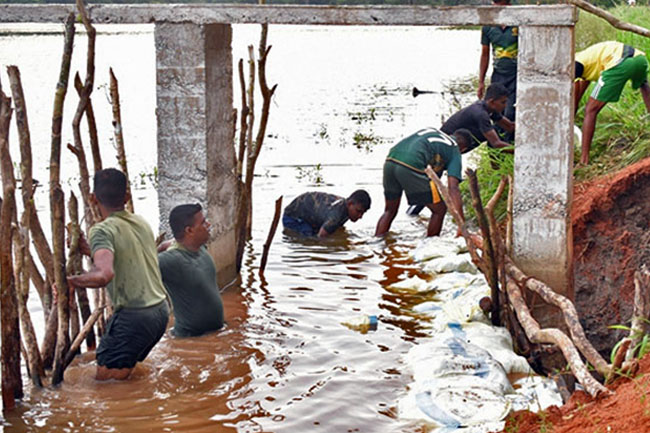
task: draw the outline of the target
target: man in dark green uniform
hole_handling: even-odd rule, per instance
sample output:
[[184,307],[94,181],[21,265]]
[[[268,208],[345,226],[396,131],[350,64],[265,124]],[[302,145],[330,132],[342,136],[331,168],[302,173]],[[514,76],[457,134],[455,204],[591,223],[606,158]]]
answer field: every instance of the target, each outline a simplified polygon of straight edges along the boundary
[[370,208],[371,198],[365,190],[360,189],[352,193],[347,199],[336,195],[322,192],[307,192],[298,196],[285,208],[282,221],[285,228],[303,235],[323,237],[330,235],[343,225],[348,219],[354,222],[362,218],[364,213]]
[[180,337],[195,336],[221,329],[224,324],[224,309],[217,282],[217,274],[214,262],[205,245],[209,239],[210,225],[203,212],[200,204],[185,204],[176,207],[170,212],[169,223],[175,239],[174,243],[158,256],[163,283],[172,301],[175,324],[171,334]]
[[155,241],[152,230],[142,217],[130,213],[123,208],[129,197],[126,191],[126,176],[116,169],[106,169],[97,172],[94,177],[94,192],[91,199],[97,203],[103,220],[92,227],[89,234],[90,250],[84,241],[80,252],[92,255],[93,265],[89,272],[67,277],[71,287],[94,288],[106,287],[114,312],[109,321],[96,352],[97,365],[96,380],[127,379],[136,363],[143,361],[150,351],[163,335],[167,326],[169,312],[159,269]]
[[[488,68],[490,53],[490,45],[492,46],[493,64],[493,71],[491,79],[491,83],[500,83],[504,85],[508,91],[507,105],[503,115],[513,122],[515,118],[516,89],[517,79],[518,30],[518,28],[509,26],[483,26],[481,33],[481,43],[482,47],[479,70],[479,82],[477,94],[478,98],[482,99],[484,95],[485,85],[485,78]],[[493,0],[494,4],[500,6],[506,6],[510,4],[510,0]]]
[[430,209],[432,213],[427,230],[427,236],[435,236],[440,234],[447,207],[434,184],[423,171],[429,164],[439,177],[446,169],[448,177],[448,188],[451,199],[462,214],[462,203],[460,195],[459,184],[462,179],[462,165],[461,154],[472,140],[470,132],[463,129],[456,130],[453,137],[433,128],[426,128],[415,133],[401,141],[391,148],[383,168],[383,181],[385,201],[385,210],[377,224],[375,236],[379,236],[387,233],[398,210],[403,190],[410,205],[424,205]]

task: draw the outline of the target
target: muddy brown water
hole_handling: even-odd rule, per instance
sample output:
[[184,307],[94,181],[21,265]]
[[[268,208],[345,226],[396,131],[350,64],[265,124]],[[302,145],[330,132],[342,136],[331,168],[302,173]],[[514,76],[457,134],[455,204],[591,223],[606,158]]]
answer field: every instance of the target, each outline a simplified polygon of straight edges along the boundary
[[[59,388],[35,389],[26,384],[26,395],[16,411],[4,413],[4,432],[274,432],[421,431],[425,427],[400,420],[395,407],[412,379],[402,357],[415,344],[427,338],[427,322],[410,311],[422,298],[390,288],[390,284],[420,273],[407,256],[424,236],[426,220],[406,217],[404,204],[389,236],[379,240],[372,235],[383,206],[381,171],[384,157],[394,141],[424,126],[440,126],[440,119],[452,110],[442,93],[411,97],[412,86],[443,92],[443,84],[475,72],[478,65],[479,31],[447,30],[424,27],[343,27],[271,26],[270,33],[269,82],[280,84],[272,108],[265,148],[259,160],[256,181],[253,237],[247,247],[241,277],[223,292],[227,329],[198,338],[176,339],[166,335],[127,382],[97,383],[93,378],[95,366],[91,353],[82,355],[66,372],[64,382]],[[113,165],[114,151],[111,144],[110,108],[103,97],[109,64],[120,79],[127,156],[135,185],[135,209],[156,228],[158,219],[156,192],[152,180],[155,164],[155,70],[152,26],[101,27],[98,37],[95,101],[105,166]],[[21,68],[32,129],[36,178],[46,180],[49,139],[50,111],[62,36],[34,27],[0,37],[0,66],[16,64]],[[368,189],[374,203],[363,219],[323,242],[292,238],[278,229],[264,277],[258,276],[257,267],[277,196],[284,195],[284,205],[303,191],[318,190],[347,195],[357,188]],[[259,40],[258,26],[234,26],[234,61],[246,56],[246,44]],[[364,334],[347,328],[340,323],[363,313],[379,316],[379,329]],[[70,154],[62,155],[66,188],[74,188],[76,165]],[[78,35],[72,69],[84,70],[85,39]],[[35,197],[47,231],[47,191],[42,187]],[[39,327],[39,303],[33,296],[29,305]],[[68,100],[66,114],[70,120],[77,101]],[[17,140],[12,130],[12,153],[18,157]],[[64,142],[71,139],[71,130],[64,128]],[[447,221],[444,234],[455,232]]]

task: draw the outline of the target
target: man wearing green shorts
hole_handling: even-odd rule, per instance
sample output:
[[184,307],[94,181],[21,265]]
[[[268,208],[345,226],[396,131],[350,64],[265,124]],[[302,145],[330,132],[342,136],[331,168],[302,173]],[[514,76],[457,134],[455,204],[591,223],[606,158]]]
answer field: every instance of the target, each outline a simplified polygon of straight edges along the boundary
[[152,230],[144,219],[125,210],[124,206],[129,197],[126,191],[126,176],[116,169],[103,169],[94,175],[94,192],[90,198],[98,205],[103,220],[92,227],[89,234],[90,247],[84,241],[80,248],[82,253],[91,255],[94,266],[87,272],[67,278],[71,287],[96,288],[105,287],[115,312],[109,320],[96,353],[97,367],[96,380],[116,379],[121,380],[128,378],[136,363],[143,361],[165,332],[169,314],[165,293],[158,265],[158,256]]
[[221,329],[224,325],[224,311],[217,280],[217,274],[215,265],[205,246],[210,237],[210,225],[203,212],[200,204],[184,204],[175,207],[170,213],[169,224],[176,242],[159,255],[159,263],[163,282],[172,302],[175,324],[171,332],[174,336],[181,337],[196,336]]
[[581,163],[586,165],[589,161],[589,152],[594,133],[597,115],[608,102],[617,102],[627,81],[630,80],[633,89],[639,89],[648,112],[650,112],[650,87],[647,80],[649,66],[645,53],[621,42],[611,41],[605,41],[591,46],[576,54],[575,69],[575,110],[577,111],[579,102],[591,81],[597,82],[586,104],[582,132],[582,144]]
[[465,129],[457,129],[452,137],[434,128],[425,128],[403,139],[390,150],[383,169],[383,181],[385,201],[385,210],[377,224],[375,236],[380,236],[388,231],[397,213],[403,191],[405,192],[409,205],[423,205],[429,208],[432,213],[427,230],[427,236],[439,236],[447,208],[434,184],[423,171],[429,164],[439,177],[446,169],[448,177],[448,188],[451,199],[462,215],[462,203],[460,195],[459,184],[462,179],[462,163],[461,154],[472,142],[471,133]]

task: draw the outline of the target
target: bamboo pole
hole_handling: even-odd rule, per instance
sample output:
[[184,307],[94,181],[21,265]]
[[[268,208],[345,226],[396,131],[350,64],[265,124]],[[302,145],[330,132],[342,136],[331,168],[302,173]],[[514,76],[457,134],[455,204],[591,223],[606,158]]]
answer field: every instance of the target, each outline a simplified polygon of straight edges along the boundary
[[127,193],[129,200],[126,204],[127,210],[132,213],[134,212],[133,201],[131,195],[130,178],[128,172],[128,170],[123,135],[123,127],[121,119],[120,99],[119,95],[118,82],[113,72],[112,68],[109,68],[110,82],[110,89],[113,117],[113,124],[117,150],[117,156],[120,167],[127,179]]
[[22,382],[20,370],[20,336],[12,253],[12,222],[15,218],[15,182],[8,141],[10,122],[12,114],[11,101],[0,88],[0,165],[4,198],[0,212],[0,268],[0,300],[1,372],[2,380],[1,384],[4,409],[11,410],[15,408],[15,398],[22,398]]
[[50,196],[52,239],[54,258],[54,282],[58,289],[57,309],[58,313],[58,327],[54,361],[54,367],[52,375],[52,384],[57,386],[63,379],[63,357],[69,346],[69,319],[68,296],[68,284],[66,278],[66,273],[64,244],[65,240],[64,226],[65,212],[64,194],[60,184],[61,133],[63,114],[63,109],[68,83],[74,36],[74,14],[70,13],[66,22],[66,27],[64,47],[59,78],[56,88],[52,122],[52,132],[50,166]]
[[[34,186],[32,170],[32,159],[31,142],[26,103],[24,96],[19,69],[15,66],[8,66],[7,73],[9,78],[16,114],[16,122],[19,139],[21,156],[21,172],[23,208],[28,211],[30,219],[29,228],[33,236],[34,245],[46,273],[46,278],[53,281],[53,260],[52,253],[38,217],[34,204]],[[44,290],[39,292],[46,316],[52,305],[51,293],[48,285],[43,285]]]
[[275,211],[271,226],[265,243],[263,247],[263,252],[259,271],[259,275],[262,276],[264,272],[266,266],[268,255],[273,238],[277,229],[281,213],[283,196],[280,196],[275,203]]

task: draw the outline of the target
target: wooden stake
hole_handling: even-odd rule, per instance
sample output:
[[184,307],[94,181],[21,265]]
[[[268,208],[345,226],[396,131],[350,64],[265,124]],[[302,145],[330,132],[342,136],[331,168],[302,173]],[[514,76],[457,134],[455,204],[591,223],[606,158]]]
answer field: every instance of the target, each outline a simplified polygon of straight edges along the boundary
[[50,198],[53,254],[54,258],[54,281],[58,289],[58,328],[54,362],[54,368],[52,376],[52,384],[57,386],[63,379],[63,357],[69,346],[69,324],[68,285],[66,277],[65,254],[64,246],[65,240],[65,211],[64,194],[60,184],[61,133],[63,109],[68,83],[74,36],[74,14],[70,13],[66,22],[64,49],[59,78],[55,95],[52,125],[52,140],[50,164]]
[[119,95],[118,82],[113,72],[112,68],[109,68],[110,82],[110,90],[113,113],[113,124],[117,150],[117,156],[118,162],[122,171],[125,175],[127,179],[127,193],[129,197],[129,200],[126,205],[127,210],[132,213],[134,212],[133,201],[131,195],[130,178],[128,172],[127,161],[125,151],[121,118],[120,99]]
[[65,369],[74,358],[82,343],[84,339],[92,330],[95,323],[99,318],[104,310],[105,306],[101,306],[96,308],[86,321],[78,334],[71,345],[69,350],[65,357],[64,363]]
[[15,398],[22,398],[22,382],[20,368],[20,343],[21,345],[12,253],[12,222],[15,218],[15,182],[8,141],[10,122],[12,114],[11,100],[0,88],[0,163],[3,191],[3,199],[0,214],[0,268],[0,314],[1,354],[2,398],[5,411],[15,409]]
[[283,196],[280,196],[275,203],[275,211],[271,226],[268,234],[267,239],[263,247],[263,252],[259,271],[259,275],[262,276],[264,272],[266,266],[269,250],[278,225],[281,213],[282,207],[282,202]]
[[[101,153],[99,148],[99,144],[96,123],[91,99],[89,95],[85,113],[87,121],[89,134],[91,151],[93,159],[93,164],[94,172],[102,170],[102,164]],[[74,84],[77,92],[80,97],[82,96],[83,87],[84,87],[78,74],[75,74]]]
[[[23,208],[28,212],[30,220],[28,226],[33,236],[35,248],[45,270],[47,279],[53,280],[53,259],[51,250],[43,230],[34,205],[34,188],[32,169],[32,159],[31,142],[27,111],[19,69],[15,66],[9,66],[7,70],[16,112],[16,122],[20,145],[21,163],[22,196]],[[43,286],[44,290],[39,292],[46,316],[52,306],[52,295],[48,286]]]

